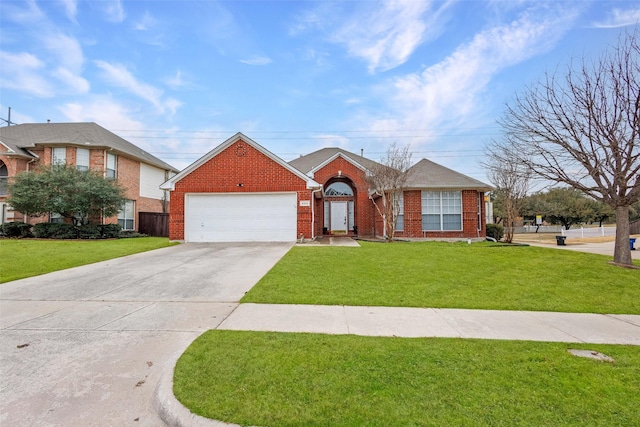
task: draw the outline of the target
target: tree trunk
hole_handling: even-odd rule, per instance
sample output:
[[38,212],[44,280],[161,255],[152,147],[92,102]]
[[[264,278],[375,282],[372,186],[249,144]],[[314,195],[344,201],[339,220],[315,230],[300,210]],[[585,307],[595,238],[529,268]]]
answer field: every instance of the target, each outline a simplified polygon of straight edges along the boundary
[[616,209],[616,235],[614,255],[614,263],[625,265],[632,265],[632,262],[629,239],[630,234],[629,215],[629,206],[618,206]]

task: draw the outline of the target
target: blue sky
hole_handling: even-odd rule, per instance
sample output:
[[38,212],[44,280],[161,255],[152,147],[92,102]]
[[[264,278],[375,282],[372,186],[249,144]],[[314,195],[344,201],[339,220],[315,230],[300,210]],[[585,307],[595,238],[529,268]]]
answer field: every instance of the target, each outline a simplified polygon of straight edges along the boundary
[[0,117],[7,119],[8,106],[12,108],[11,120],[17,123],[94,121],[180,169],[184,168],[239,130],[287,161],[323,147],[338,146],[378,161],[391,143],[410,145],[415,162],[423,157],[487,182],[480,162],[484,144],[500,135],[496,122],[508,100],[549,71],[562,70],[571,58],[595,57],[614,44],[623,31],[632,31],[640,19],[639,1],[322,1],[183,1],[71,0],[25,1],[3,0],[0,4]]

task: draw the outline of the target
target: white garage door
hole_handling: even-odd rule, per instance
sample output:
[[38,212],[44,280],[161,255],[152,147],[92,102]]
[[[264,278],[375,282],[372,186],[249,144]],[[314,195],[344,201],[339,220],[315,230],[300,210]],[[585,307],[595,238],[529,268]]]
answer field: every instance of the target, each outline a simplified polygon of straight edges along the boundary
[[254,241],[295,241],[297,229],[297,200],[296,193],[225,193],[223,194],[187,194],[185,202],[185,240],[189,242],[231,242]]

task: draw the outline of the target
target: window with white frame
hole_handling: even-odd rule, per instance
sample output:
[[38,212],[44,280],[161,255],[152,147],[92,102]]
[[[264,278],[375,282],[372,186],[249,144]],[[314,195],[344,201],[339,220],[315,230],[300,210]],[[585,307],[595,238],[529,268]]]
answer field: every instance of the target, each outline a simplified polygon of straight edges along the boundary
[[422,227],[423,231],[462,231],[462,201],[461,192],[457,191],[445,191],[441,192],[433,191],[422,191]]
[[118,224],[121,226],[122,230],[134,230],[135,205],[134,200],[127,200],[124,205],[122,209],[118,212]]
[[116,155],[111,153],[107,153],[106,175],[107,178],[112,179],[116,179],[117,175],[117,157]]
[[90,154],[89,149],[83,148],[77,148],[76,153],[76,169],[80,171],[89,171],[89,156]]
[[398,212],[395,231],[404,231],[404,198],[403,193],[398,193],[393,196],[397,198],[398,206]]
[[325,196],[332,196],[345,197],[354,195],[353,189],[347,183],[338,181],[329,185],[325,190]]
[[52,165],[65,165],[66,163],[66,147],[53,147],[52,152]]

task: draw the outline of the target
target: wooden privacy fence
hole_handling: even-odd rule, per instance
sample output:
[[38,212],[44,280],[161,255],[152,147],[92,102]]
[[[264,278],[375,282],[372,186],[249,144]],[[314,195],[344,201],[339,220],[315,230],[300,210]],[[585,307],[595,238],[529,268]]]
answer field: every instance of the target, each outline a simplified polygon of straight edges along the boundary
[[630,223],[630,233],[631,235],[640,234],[640,220],[637,220]]
[[139,212],[139,224],[138,231],[150,236],[161,237],[168,237],[169,233],[168,226],[168,213],[144,212]]

